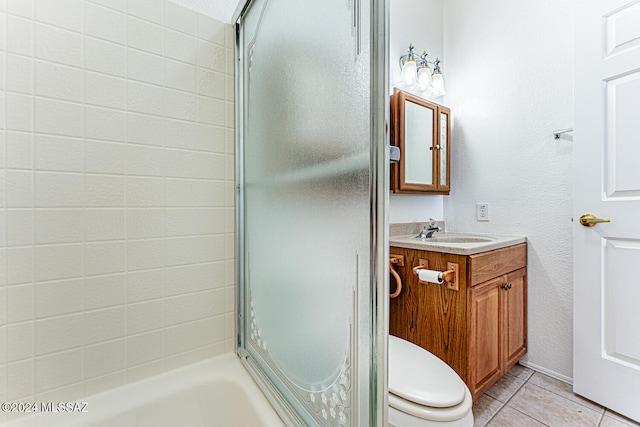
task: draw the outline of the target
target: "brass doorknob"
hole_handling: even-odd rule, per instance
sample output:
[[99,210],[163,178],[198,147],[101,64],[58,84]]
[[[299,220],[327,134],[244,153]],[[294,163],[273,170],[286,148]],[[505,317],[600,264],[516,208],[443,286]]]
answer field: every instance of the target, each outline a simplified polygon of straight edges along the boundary
[[588,227],[592,227],[599,223],[609,223],[611,219],[599,218],[592,214],[585,214],[581,216],[579,220],[581,225]]

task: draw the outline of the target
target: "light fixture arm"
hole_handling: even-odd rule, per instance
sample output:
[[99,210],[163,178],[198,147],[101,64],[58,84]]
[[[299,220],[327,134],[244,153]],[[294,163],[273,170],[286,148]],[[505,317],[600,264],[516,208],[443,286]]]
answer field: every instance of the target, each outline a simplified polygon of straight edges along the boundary
[[439,58],[435,58],[437,59],[433,62],[434,70],[434,74],[437,73],[442,73],[440,69],[440,62]]
[[404,65],[406,61],[410,60],[414,60],[414,61],[418,59],[417,55],[413,52],[415,48],[412,43],[410,43],[406,53],[399,58],[399,65],[401,69]]
[[419,60],[418,66],[419,68],[424,67],[428,67],[428,64],[431,62],[427,60],[428,56],[428,55],[425,50],[419,57],[420,62]]

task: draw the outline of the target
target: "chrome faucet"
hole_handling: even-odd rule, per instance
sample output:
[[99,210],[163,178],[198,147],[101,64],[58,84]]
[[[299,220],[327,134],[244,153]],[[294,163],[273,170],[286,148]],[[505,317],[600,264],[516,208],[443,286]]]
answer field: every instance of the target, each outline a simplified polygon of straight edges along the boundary
[[429,224],[423,228],[423,230],[415,237],[424,239],[432,237],[434,233],[442,231],[441,230],[441,229],[437,224],[436,220],[432,218],[430,218]]

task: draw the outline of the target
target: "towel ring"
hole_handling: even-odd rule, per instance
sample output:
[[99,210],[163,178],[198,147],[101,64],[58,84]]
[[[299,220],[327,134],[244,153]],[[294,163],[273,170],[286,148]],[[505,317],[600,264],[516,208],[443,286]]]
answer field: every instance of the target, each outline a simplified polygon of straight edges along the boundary
[[402,282],[400,277],[393,267],[393,262],[390,261],[389,265],[390,271],[394,278],[396,283],[396,288],[394,292],[390,294],[390,298],[394,298],[398,297],[402,290]]

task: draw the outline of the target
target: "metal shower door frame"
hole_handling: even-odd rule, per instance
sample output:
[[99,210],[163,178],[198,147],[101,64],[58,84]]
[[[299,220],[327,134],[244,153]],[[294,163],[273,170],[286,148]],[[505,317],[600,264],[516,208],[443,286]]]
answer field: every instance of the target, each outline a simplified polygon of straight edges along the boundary
[[[389,302],[389,280],[388,269],[389,247],[388,222],[389,200],[389,98],[388,56],[389,0],[369,0],[371,13],[370,56],[370,102],[370,213],[370,289],[371,341],[369,369],[369,414],[370,426],[386,426],[388,399],[387,365]],[[244,199],[242,191],[244,184],[243,131],[243,113],[244,109],[242,40],[241,19],[255,0],[241,0],[234,14],[232,21],[235,25],[236,44],[235,69],[236,131],[236,183],[235,188],[236,210],[236,245],[237,353],[246,368],[285,423],[290,426],[305,426],[301,420],[263,372],[249,357],[245,348],[246,340],[244,324],[244,316],[246,299],[244,263]],[[352,0],[357,4],[360,0]]]

